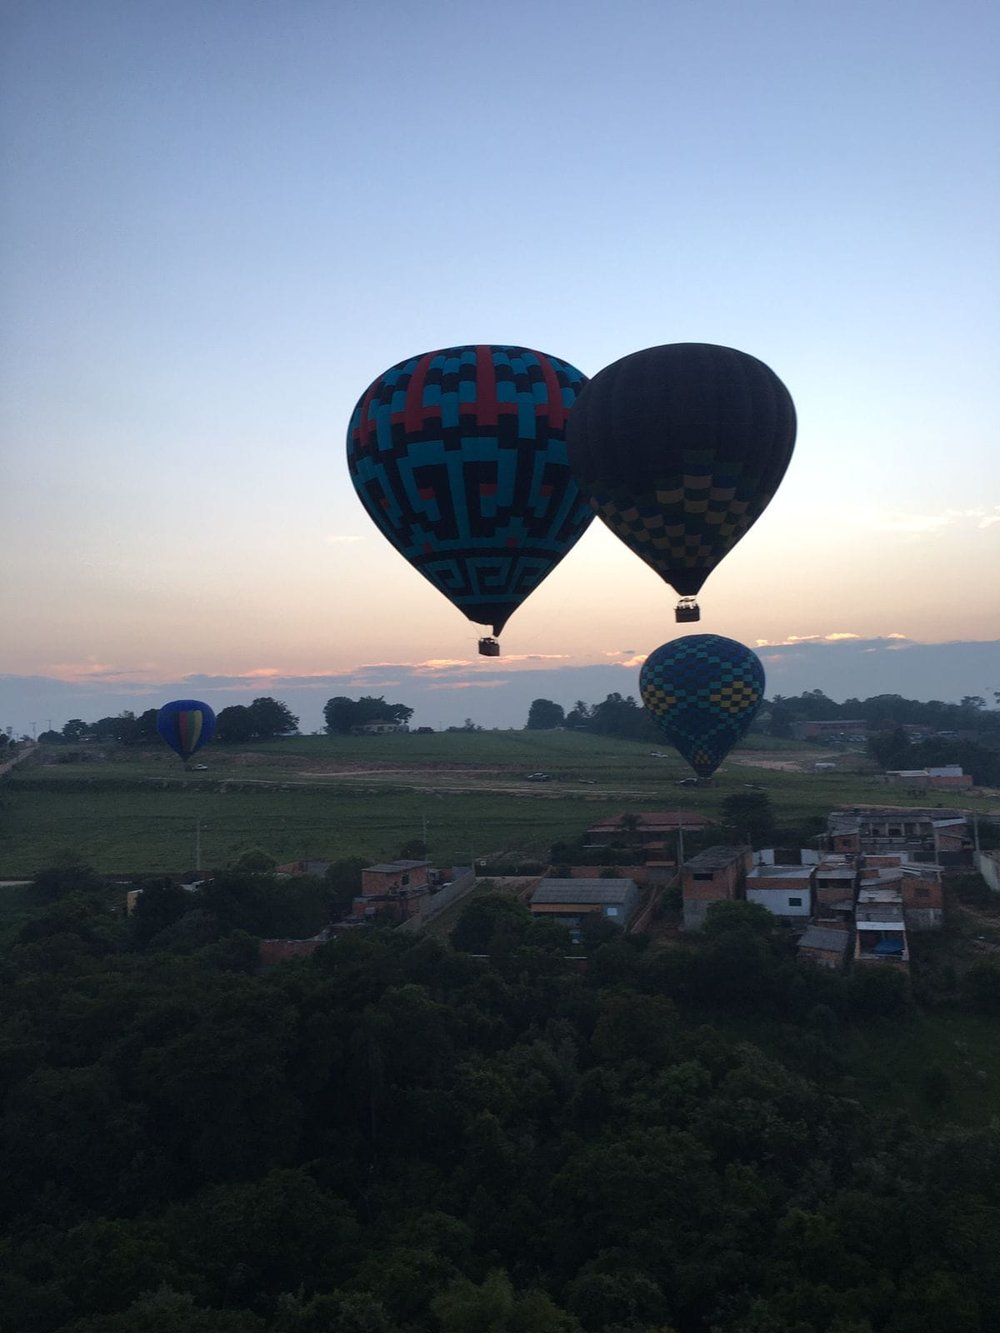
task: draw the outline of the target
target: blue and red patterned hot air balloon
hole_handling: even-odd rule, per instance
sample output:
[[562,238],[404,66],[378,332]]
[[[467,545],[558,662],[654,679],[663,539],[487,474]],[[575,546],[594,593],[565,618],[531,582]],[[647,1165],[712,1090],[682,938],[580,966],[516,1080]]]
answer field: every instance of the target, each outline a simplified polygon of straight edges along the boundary
[[702,779],[711,776],[731,749],[746,733],[764,698],[765,678],[764,667],[755,653],[736,641],[719,636],[702,634],[685,636],[658,647],[646,660],[640,672],[640,692],[646,709],[669,740]]
[[[356,406],[348,428],[347,457],[352,482],[367,512],[391,544],[471,621],[490,626],[494,636],[581,536],[593,516],[567,465],[565,432],[568,414],[586,380],[580,371],[558,358],[513,345],[466,345],[431,352],[399,362],[370,384]],[[494,639],[483,639],[479,650],[494,656],[499,651]]]
[[157,729],[160,736],[180,757],[185,763],[214,735],[216,720],[213,710],[205,703],[195,700],[175,700],[161,707],[157,716]]

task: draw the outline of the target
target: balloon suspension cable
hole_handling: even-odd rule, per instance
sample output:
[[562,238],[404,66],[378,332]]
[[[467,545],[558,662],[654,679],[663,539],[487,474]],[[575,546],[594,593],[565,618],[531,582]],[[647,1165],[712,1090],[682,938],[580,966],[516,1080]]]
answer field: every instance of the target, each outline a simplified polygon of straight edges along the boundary
[[490,636],[486,636],[479,639],[478,644],[478,651],[480,655],[490,657],[498,657],[500,654],[500,646],[495,637]]
[[693,597],[684,597],[679,600],[675,609],[675,620],[679,623],[699,622],[701,613],[697,600]]

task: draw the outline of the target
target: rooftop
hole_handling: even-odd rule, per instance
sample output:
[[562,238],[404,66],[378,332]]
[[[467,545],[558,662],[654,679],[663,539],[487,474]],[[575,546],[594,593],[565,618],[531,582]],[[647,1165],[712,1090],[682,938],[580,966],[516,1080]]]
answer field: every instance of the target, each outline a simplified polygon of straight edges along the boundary
[[721,868],[741,860],[749,849],[743,846],[735,846],[717,845],[704,850],[684,862],[684,868],[703,869]]
[[406,872],[415,869],[425,867],[429,864],[426,860],[399,860],[390,862],[380,863],[365,867],[365,870],[386,873]]
[[532,904],[622,904],[637,888],[635,881],[627,878],[614,879],[587,878],[565,879],[554,878],[541,880],[530,899]]
[[799,948],[810,948],[836,951],[842,954],[846,952],[848,941],[848,931],[834,928],[817,926],[813,925],[807,928],[800,938],[799,943]]
[[757,878],[774,879],[785,879],[798,882],[811,880],[814,867],[810,865],[803,866],[775,865],[755,865],[748,873],[748,882]]

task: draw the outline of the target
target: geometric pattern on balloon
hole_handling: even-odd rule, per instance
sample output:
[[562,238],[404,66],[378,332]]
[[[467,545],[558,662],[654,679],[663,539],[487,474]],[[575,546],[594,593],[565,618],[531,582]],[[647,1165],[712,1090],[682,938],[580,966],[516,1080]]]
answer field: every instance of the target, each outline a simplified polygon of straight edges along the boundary
[[765,672],[759,658],[748,648],[734,640],[715,635],[689,635],[660,646],[647,659],[640,672],[640,691],[645,707],[668,738],[700,777],[710,777],[733,746],[745,735],[764,698]]
[[594,517],[567,466],[565,428],[569,410],[586,381],[581,372],[555,357],[512,346],[471,345],[443,350],[404,360],[374,381],[356,405],[348,430],[348,466],[356,490],[370,517],[396,549],[471,619],[487,624],[505,620],[573,545]]
[[696,596],[705,580],[759,518],[779,486],[793,453],[796,428],[795,408],[787,389],[763,361],[732,348],[696,343],[663,345],[632,353],[600,371],[581,394],[567,429],[570,464],[591,504],[609,528],[682,596]]

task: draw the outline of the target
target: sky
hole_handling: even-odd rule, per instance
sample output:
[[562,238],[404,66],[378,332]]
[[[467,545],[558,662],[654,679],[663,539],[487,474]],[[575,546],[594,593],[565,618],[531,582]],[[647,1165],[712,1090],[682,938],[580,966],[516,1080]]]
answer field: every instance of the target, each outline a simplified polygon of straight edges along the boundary
[[381,371],[412,353],[469,342],[511,342],[558,355],[590,375],[627,353],[660,343],[698,341],[734,346],[767,362],[791,390],[800,424],[795,456],[771,507],[703,588],[701,631],[731,636],[786,665],[798,644],[824,645],[839,697],[865,696],[848,645],[949,645],[924,697],[955,698],[1000,687],[1000,477],[996,380],[1000,334],[1000,92],[995,67],[1000,11],[985,0],[842,0],[579,0],[575,3],[365,0],[0,0],[0,527],[7,549],[0,580],[0,722],[23,730],[48,706],[58,728],[81,698],[96,715],[159,702],[168,686],[218,704],[308,689],[310,730],[330,693],[382,693],[343,682],[422,682],[435,704],[414,721],[462,721],[474,696],[484,725],[505,723],[522,673],[548,672],[554,699],[560,673],[598,667],[634,695],[639,661],[676,634],[673,592],[598,522],[508,624],[500,661],[476,658],[477,631],[385,542],[355,498],[345,464],[345,430],[356,399]]

